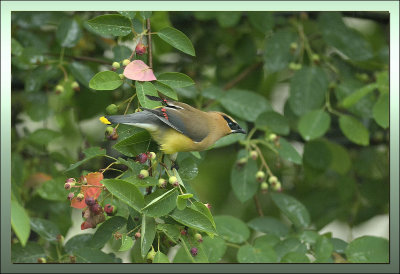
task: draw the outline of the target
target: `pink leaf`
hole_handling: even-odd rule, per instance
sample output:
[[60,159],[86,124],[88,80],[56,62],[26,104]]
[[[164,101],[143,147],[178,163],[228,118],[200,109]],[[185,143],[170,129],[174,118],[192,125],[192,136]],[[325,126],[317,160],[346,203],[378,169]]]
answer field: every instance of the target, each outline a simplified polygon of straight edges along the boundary
[[123,73],[125,77],[132,80],[143,81],[152,81],[157,79],[154,75],[153,70],[142,61],[140,60],[134,60],[126,66]]

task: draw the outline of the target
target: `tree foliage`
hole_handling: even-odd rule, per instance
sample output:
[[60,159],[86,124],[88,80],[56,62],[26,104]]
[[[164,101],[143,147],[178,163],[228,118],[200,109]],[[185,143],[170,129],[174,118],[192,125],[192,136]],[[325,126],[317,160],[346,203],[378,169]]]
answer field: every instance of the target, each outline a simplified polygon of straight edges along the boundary
[[[388,240],[366,235],[348,242],[317,231],[333,220],[341,220],[353,227],[379,214],[387,213],[389,204],[389,134],[388,25],[370,20],[349,20],[337,12],[300,13],[258,12],[119,12],[12,12],[12,199],[12,262],[67,262],[106,263],[121,262],[114,252],[130,252],[131,262],[176,263],[224,262],[277,263],[388,262]],[[180,168],[175,170],[168,158],[162,157],[147,131],[124,125],[106,127],[97,120],[105,114],[133,113],[141,107],[153,108],[159,105],[144,95],[161,96],[185,102],[206,111],[215,110],[230,113],[249,134],[245,136],[234,135],[225,137],[207,151],[179,153],[177,160]],[[90,232],[64,239],[72,225],[71,214],[75,210],[83,211],[81,229]],[[114,251],[107,254],[101,250],[107,243]],[[168,251],[178,245],[178,252],[172,258]],[[369,25],[369,30],[358,27],[357,22]]]

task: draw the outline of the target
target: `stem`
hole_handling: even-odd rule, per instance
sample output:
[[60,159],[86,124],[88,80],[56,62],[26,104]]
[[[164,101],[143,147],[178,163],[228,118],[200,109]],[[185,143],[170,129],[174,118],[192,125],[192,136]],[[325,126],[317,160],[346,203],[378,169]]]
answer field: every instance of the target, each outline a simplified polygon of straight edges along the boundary
[[140,224],[138,225],[134,228],[128,232],[127,231],[127,235],[128,235],[134,231],[140,226],[142,225]]
[[151,25],[149,17],[148,19],[146,19],[147,26],[147,30],[148,36],[147,35],[148,41],[148,59],[149,67],[152,68],[153,68],[152,53],[152,46],[151,29]]
[[104,155],[104,156],[114,160],[117,161],[119,161],[117,159],[113,157],[108,155]]
[[62,47],[60,52],[59,63],[61,65],[62,65],[64,56],[65,49],[66,48]]
[[270,175],[268,176],[273,176],[273,174],[265,160],[261,151],[258,147],[257,145],[253,145],[253,146],[257,151],[260,157],[261,163],[262,161],[262,165],[266,168],[267,172]]
[[255,194],[253,198],[254,198],[255,203],[257,211],[259,215],[260,216],[262,216],[260,217],[264,216],[259,200],[257,194]]
[[233,247],[238,249],[241,247],[239,245],[231,243],[226,242],[226,244],[225,242],[226,246],[227,246]]
[[58,66],[63,73],[64,75],[64,81],[67,81],[68,80],[68,76],[67,72],[64,67],[60,64]]
[[116,162],[112,162],[112,163],[108,165],[105,169],[103,169],[102,173],[103,173],[109,169],[112,165],[116,164]]
[[223,90],[227,90],[231,88],[241,81],[242,80],[247,76],[253,71],[263,64],[263,62],[260,62],[256,63],[247,68],[235,78],[231,81],[226,84],[223,89]]

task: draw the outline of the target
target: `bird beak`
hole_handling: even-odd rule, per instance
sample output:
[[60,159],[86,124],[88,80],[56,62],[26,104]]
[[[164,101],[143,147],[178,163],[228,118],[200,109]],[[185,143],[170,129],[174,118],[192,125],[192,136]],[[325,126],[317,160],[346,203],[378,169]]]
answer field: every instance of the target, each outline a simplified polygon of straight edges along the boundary
[[241,128],[233,131],[231,132],[233,133],[241,133],[246,134],[246,131]]

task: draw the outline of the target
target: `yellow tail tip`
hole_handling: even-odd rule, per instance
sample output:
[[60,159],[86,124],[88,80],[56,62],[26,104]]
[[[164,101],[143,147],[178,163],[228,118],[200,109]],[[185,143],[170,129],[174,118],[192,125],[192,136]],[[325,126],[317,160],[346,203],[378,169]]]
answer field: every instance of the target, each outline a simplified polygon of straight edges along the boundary
[[112,123],[108,120],[108,119],[103,116],[98,119],[104,124],[109,125]]

